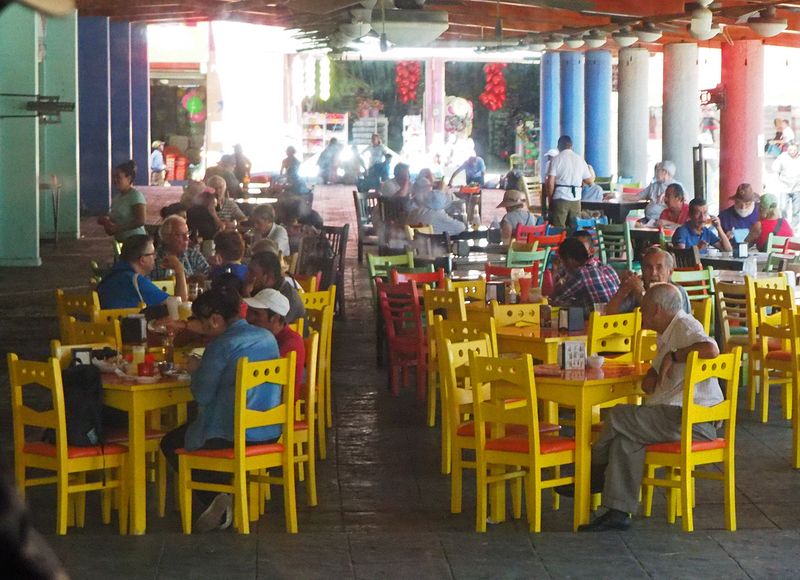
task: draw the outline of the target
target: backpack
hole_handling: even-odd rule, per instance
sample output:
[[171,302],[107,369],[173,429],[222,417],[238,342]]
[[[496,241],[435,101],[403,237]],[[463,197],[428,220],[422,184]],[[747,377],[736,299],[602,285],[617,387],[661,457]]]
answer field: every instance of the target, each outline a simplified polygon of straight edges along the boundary
[[[62,371],[62,378],[67,438],[67,445],[87,447],[103,444],[103,426],[102,422],[103,408],[103,395],[101,375],[99,369],[91,364],[74,363]],[[55,434],[52,429],[44,433],[44,440],[51,443],[55,444]]]

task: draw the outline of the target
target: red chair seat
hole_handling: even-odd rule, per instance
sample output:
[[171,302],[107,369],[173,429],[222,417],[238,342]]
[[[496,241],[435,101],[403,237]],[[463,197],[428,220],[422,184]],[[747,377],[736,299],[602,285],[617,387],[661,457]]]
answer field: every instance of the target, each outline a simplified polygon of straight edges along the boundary
[[[767,338],[767,345],[768,351],[780,350],[783,345],[781,339],[775,338]],[[754,351],[761,351],[761,341],[759,340],[751,345],[751,349]]]
[[[508,436],[487,441],[486,446],[486,450],[492,450],[525,453],[529,453],[528,439],[527,435],[508,435]],[[545,454],[576,449],[574,439],[563,438],[559,437],[547,437],[540,439],[540,453]]]
[[[79,446],[67,446],[68,456],[70,459],[81,458],[127,453],[128,448],[122,445],[111,443],[100,446],[83,447]],[[43,442],[33,442],[24,444],[23,452],[27,453],[51,457],[56,457],[56,449],[55,445]]]
[[782,350],[769,351],[765,358],[768,360],[772,359],[784,361],[791,361],[792,357],[792,353],[788,351]]
[[[129,434],[127,428],[121,427],[107,430],[104,434],[104,436],[106,443],[122,443],[129,440]],[[149,440],[162,438],[167,433],[164,431],[153,429],[146,429],[145,434],[145,439]]]
[[[468,421],[461,424],[457,430],[457,436],[473,437],[475,434],[473,421]],[[516,435],[527,436],[527,427],[523,425],[516,425],[510,424],[506,426],[506,433],[510,435]],[[556,432],[561,429],[561,425],[546,423],[539,423],[539,433],[547,433]],[[490,437],[490,425],[486,424],[486,436]]]
[[304,420],[302,421],[296,421],[294,425],[294,427],[295,431],[306,430],[308,429],[308,422]]
[[[651,452],[674,453],[678,454],[681,453],[681,441],[676,441],[672,442],[665,442],[648,445],[646,447],[646,451]],[[726,446],[726,439],[718,438],[710,441],[693,441],[692,446],[692,451],[701,451],[725,448]]]
[[[234,459],[234,450],[232,447],[221,449],[200,449],[193,451],[188,451],[184,449],[177,449],[176,452],[179,455],[192,455],[206,457],[214,457],[228,459]],[[270,444],[250,445],[246,446],[246,456],[254,456],[273,453],[280,453],[285,449],[282,443],[271,443]]]

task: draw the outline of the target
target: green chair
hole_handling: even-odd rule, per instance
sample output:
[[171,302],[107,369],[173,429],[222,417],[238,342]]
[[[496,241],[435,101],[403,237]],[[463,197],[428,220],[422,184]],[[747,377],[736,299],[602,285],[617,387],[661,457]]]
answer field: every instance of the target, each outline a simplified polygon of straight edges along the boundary
[[408,251],[404,254],[389,256],[380,256],[372,254],[367,254],[367,259],[370,278],[374,280],[376,276],[386,277],[387,279],[392,268],[407,267],[414,268],[414,256],[412,251]]
[[782,253],[784,249],[786,242],[792,238],[788,236],[779,236],[769,232],[765,251],[771,253],[773,252]]
[[622,224],[597,224],[598,243],[600,250],[600,259],[602,263],[612,266],[616,270],[620,271],[629,270],[636,270],[640,269],[638,262],[634,263],[633,258],[633,249],[631,241],[629,224],[626,222]]
[[526,250],[515,250],[512,245],[508,250],[506,258],[506,267],[513,268],[522,268],[531,266],[538,261],[541,271],[547,262],[550,253],[550,249],[546,248],[542,250],[524,251]]
[[683,287],[687,293],[690,301],[696,301],[705,299],[710,297],[712,301],[711,306],[712,317],[711,328],[714,328],[715,298],[715,286],[712,266],[704,269],[688,270],[675,270],[672,274],[672,282]]

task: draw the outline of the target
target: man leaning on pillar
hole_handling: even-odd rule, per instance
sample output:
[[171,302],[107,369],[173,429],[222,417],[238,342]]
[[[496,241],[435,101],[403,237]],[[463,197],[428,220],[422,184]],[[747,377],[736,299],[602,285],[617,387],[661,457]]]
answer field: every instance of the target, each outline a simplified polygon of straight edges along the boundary
[[572,150],[572,140],[570,136],[563,135],[559,138],[557,146],[560,153],[553,158],[548,167],[545,185],[545,192],[550,210],[549,217],[550,224],[556,227],[564,228],[574,226],[575,220],[580,216],[581,206],[581,198],[583,185],[591,185],[594,180],[594,176],[584,159]]

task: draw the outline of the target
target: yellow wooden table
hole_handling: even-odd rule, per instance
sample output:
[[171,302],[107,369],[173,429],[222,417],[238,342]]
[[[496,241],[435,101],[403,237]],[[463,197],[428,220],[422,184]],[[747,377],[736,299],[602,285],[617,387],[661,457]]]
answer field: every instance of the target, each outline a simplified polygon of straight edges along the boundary
[[573,340],[586,342],[587,338],[586,331],[572,332],[572,333],[550,328],[543,328],[535,325],[522,327],[512,326],[498,328],[496,329],[499,354],[511,353],[530,354],[535,359],[547,364],[557,364],[558,347],[560,343]]
[[[570,407],[575,409],[575,437],[576,445],[575,468],[575,478],[574,529],[583,524],[589,523],[590,509],[591,440],[592,410],[594,406],[627,396],[642,394],[641,383],[649,368],[649,364],[623,364],[607,363],[600,369],[591,369],[572,371],[563,371],[554,365],[536,365],[535,370],[537,397],[542,400]],[[559,417],[551,415],[551,407],[546,406],[544,421],[557,423]]]
[[113,375],[103,374],[104,404],[127,412],[129,421],[128,432],[129,436],[130,478],[129,486],[130,492],[130,534],[143,535],[146,529],[146,476],[145,453],[146,412],[189,402],[192,398],[188,380],[181,381],[173,378],[159,378],[155,383],[143,384]]

